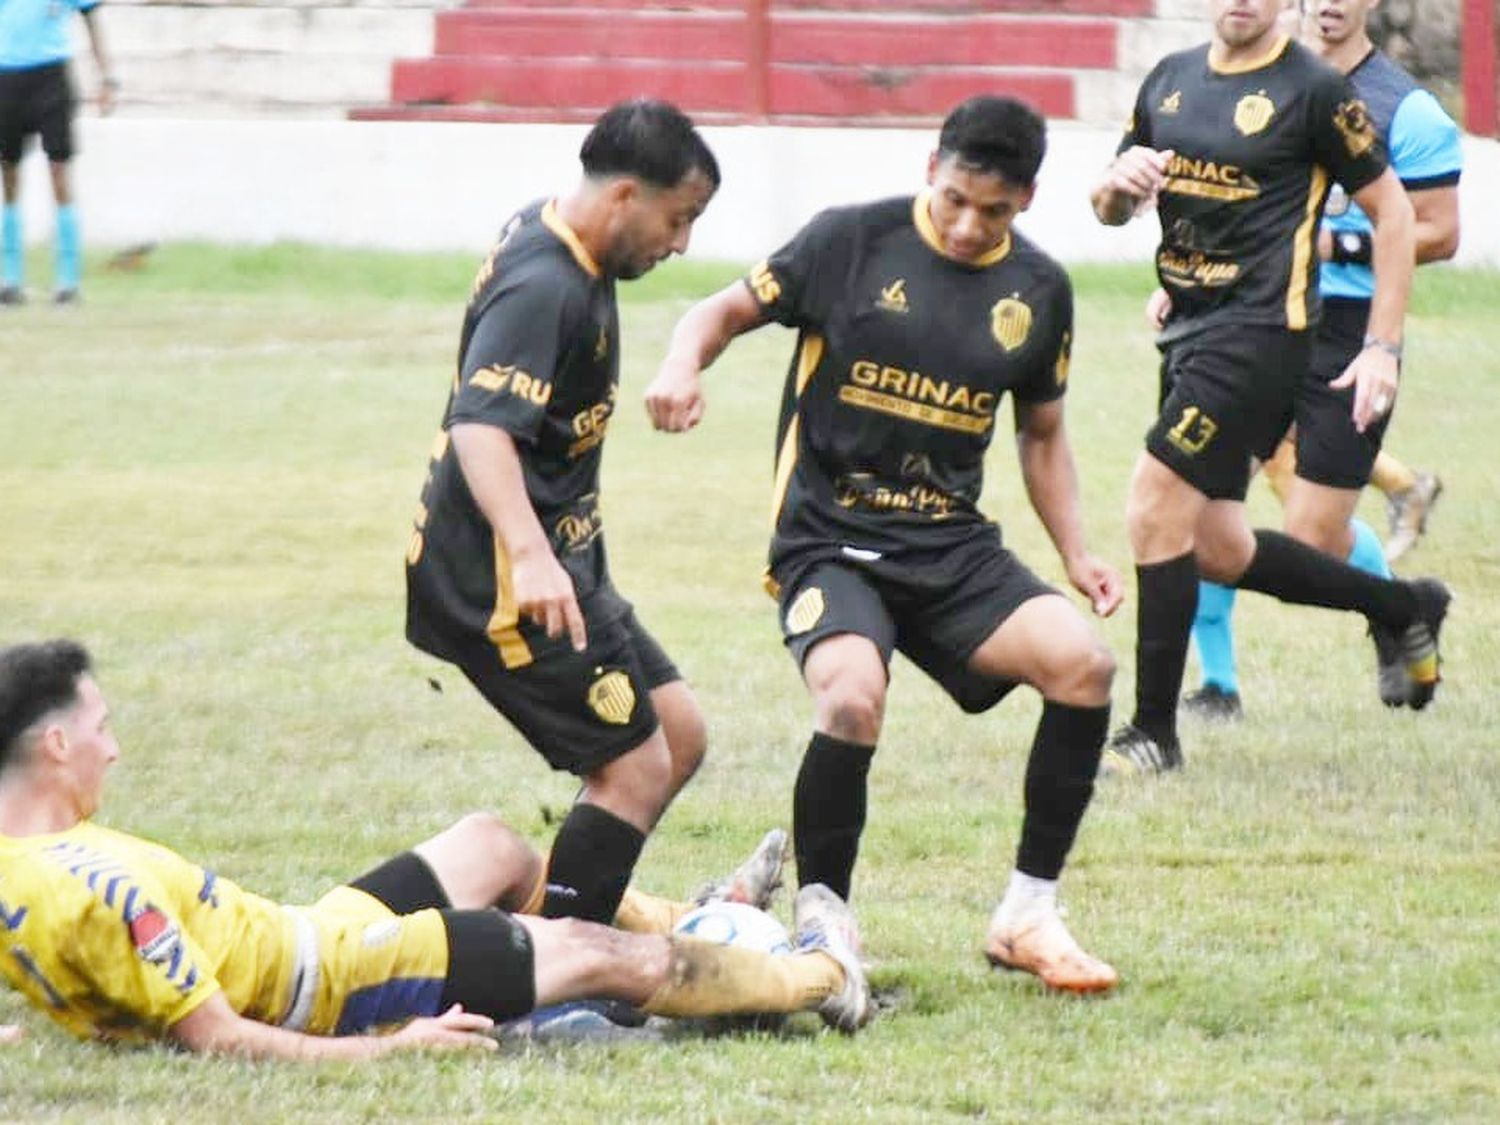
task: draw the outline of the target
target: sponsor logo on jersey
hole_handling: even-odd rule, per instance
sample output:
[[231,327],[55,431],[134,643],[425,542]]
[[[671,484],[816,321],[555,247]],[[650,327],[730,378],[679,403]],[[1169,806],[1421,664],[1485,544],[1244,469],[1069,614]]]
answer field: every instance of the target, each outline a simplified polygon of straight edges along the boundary
[[624,725],[629,722],[635,706],[636,694],[628,675],[618,669],[607,671],[600,669],[595,680],[589,689],[586,697],[588,705],[599,719],[613,725]]
[[477,369],[469,378],[470,385],[494,394],[507,393],[525,399],[538,406],[545,406],[552,397],[552,383],[539,379],[524,370],[512,365],[493,365]]
[[796,636],[807,632],[820,620],[826,609],[825,597],[821,589],[813,585],[802,591],[789,608],[786,615],[786,628],[789,635]]
[[941,428],[980,435],[990,429],[997,396],[990,391],[977,391],[964,384],[935,379],[925,374],[867,360],[856,360],[851,367],[847,383],[839,389],[839,400],[846,404]]
[[133,913],[126,921],[132,941],[141,959],[154,964],[165,964],[171,961],[180,944],[180,930],[161,910],[148,903]]
[[1175,90],[1170,94],[1164,97],[1158,108],[1159,112],[1166,115],[1175,115],[1179,113],[1182,101],[1182,94],[1180,90]]
[[612,385],[605,400],[594,404],[575,414],[571,421],[571,427],[576,439],[568,448],[568,457],[576,458],[600,445],[604,440],[615,405],[617,388]]
[[1192,288],[1199,287],[1212,288],[1227,285],[1237,279],[1240,273],[1240,266],[1236,262],[1211,259],[1200,251],[1181,253],[1163,248],[1157,255],[1158,269],[1166,281],[1181,288]]
[[1275,105],[1262,89],[1256,93],[1246,95],[1240,99],[1235,108],[1233,120],[1236,127],[1244,136],[1251,136],[1264,130],[1270,123],[1275,113]]
[[768,262],[762,261],[753,268],[749,276],[749,284],[758,302],[764,306],[773,305],[780,297],[782,290],[781,285],[769,268]]
[[1333,123],[1340,134],[1351,158],[1358,158],[1364,155],[1375,145],[1377,137],[1364,102],[1356,98],[1341,103],[1336,109]]
[[395,939],[400,932],[401,924],[398,919],[392,918],[371,923],[364,928],[361,938],[362,944],[365,948],[370,949],[384,945]]
[[886,311],[905,315],[909,310],[904,279],[898,278],[881,290],[881,294],[876,303],[877,307]]
[[1259,184],[1238,166],[1176,154],[1168,161],[1163,190],[1177,194],[1230,202],[1237,202],[1257,198],[1261,191]]
[[861,509],[880,513],[903,512],[929,516],[935,520],[947,518],[960,508],[961,500],[940,488],[922,483],[894,486],[881,483],[870,473],[853,473],[841,477],[836,483],[836,502],[845,509]]
[[1007,352],[1013,351],[1022,346],[1029,334],[1033,318],[1031,308],[1014,294],[997,302],[991,310],[990,329],[997,343]]
[[564,552],[580,550],[594,541],[602,532],[602,517],[598,507],[596,497],[590,496],[583,499],[594,503],[586,509],[569,513],[556,520],[553,531],[553,541],[558,550]]

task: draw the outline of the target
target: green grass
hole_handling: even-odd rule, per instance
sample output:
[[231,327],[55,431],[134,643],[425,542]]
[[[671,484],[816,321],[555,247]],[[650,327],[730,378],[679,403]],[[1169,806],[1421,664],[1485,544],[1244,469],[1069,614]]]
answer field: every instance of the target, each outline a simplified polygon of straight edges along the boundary
[[[976,950],[1014,852],[1025,753],[1039,705],[1024,692],[983,718],[965,718],[911,668],[898,662],[855,892],[879,986],[895,1005],[856,1040],[825,1035],[801,1019],[787,1036],[692,1040],[665,1047],[391,1059],[366,1068],[251,1065],[74,1044],[0,994],[0,1017],[29,1024],[27,1044],[0,1053],[0,1117],[32,1120],[470,1118],[601,1120],[1487,1121],[1500,1105],[1496,887],[1500,885],[1500,710],[1490,689],[1500,667],[1495,435],[1500,429],[1500,275],[1424,270],[1410,330],[1409,374],[1389,446],[1414,464],[1441,469],[1449,490],[1411,569],[1446,577],[1460,595],[1445,637],[1447,683],[1427,714],[1387,713],[1375,698],[1371,653],[1358,621],[1243,597],[1238,620],[1248,721],[1228,731],[1188,727],[1190,769],[1158,783],[1101,787],[1064,883],[1076,933],[1124,974],[1118,994],[1094,1003],[1044,996],[1034,981],[988,973]],[[0,641],[71,633],[94,648],[125,749],[102,820],[168,842],[259,892],[302,901],[477,805],[490,805],[540,842],[573,793],[451,672],[403,643],[401,557],[451,368],[461,303],[476,263],[467,257],[358,254],[295,246],[246,251],[166,245],[140,275],[92,274],[82,310],[29,306],[0,319]],[[778,329],[742,340],[708,377],[709,415],[699,432],[671,439],[651,433],[638,402],[678,313],[736,269],[688,264],[623,287],[626,373],[605,465],[605,500],[616,578],[697,688],[711,727],[710,760],[648,846],[638,874],[648,887],[679,894],[732,862],[771,823],[784,823],[810,710],[760,588],[776,403],[791,341]],[[1068,416],[1094,547],[1128,571],[1122,514],[1126,480],[1154,401],[1155,357],[1139,311],[1150,277],[1139,267],[1078,269],[1079,324]],[[1062,574],[1024,498],[1009,441],[996,442],[985,501],[1023,557],[1056,582]],[[1130,700],[1134,605],[1101,627],[1122,662],[1116,701]],[[1257,488],[1251,512],[1272,523],[1275,505]],[[1377,498],[1363,514],[1384,526]]]

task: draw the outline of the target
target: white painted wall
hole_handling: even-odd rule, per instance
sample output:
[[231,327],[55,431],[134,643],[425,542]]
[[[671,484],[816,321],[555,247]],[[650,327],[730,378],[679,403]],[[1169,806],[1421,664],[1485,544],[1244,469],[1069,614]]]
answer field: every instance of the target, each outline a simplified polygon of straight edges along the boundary
[[[575,176],[583,126],[366,123],[331,120],[169,120],[126,117],[81,119],[75,182],[86,242],[99,246],[188,239],[255,244],[284,240],[393,249],[482,251],[508,213],[527,200],[565,188]],[[822,206],[913,191],[921,183],[933,131],[727,127],[704,130],[724,169],[725,186],[697,227],[690,254],[698,258],[749,261],[770,251]],[[1086,193],[1119,139],[1113,129],[1055,123],[1035,205],[1020,226],[1064,261],[1146,260],[1159,232],[1150,219],[1117,230],[1099,227],[1088,208]],[[1500,143],[1471,139],[1467,139],[1461,262],[1500,265],[1500,210],[1488,205],[1500,185]],[[29,241],[49,239],[53,222],[44,161],[33,155],[23,167],[24,217]]]

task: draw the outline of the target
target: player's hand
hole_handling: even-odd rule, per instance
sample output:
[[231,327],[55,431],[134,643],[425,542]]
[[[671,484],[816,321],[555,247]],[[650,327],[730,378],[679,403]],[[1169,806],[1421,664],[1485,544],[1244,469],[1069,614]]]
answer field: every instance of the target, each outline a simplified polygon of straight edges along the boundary
[[1110,565],[1090,554],[1085,554],[1066,562],[1068,577],[1076,589],[1090,600],[1093,612],[1100,617],[1107,617],[1113,614],[1123,601],[1124,587],[1121,575]]
[[101,83],[98,94],[98,103],[100,116],[109,116],[116,107],[118,100],[118,84],[114,79],[106,78]]
[[1360,352],[1340,376],[1328,385],[1335,389],[1354,388],[1352,419],[1358,432],[1363,433],[1369,426],[1383,417],[1393,408],[1399,384],[1399,362],[1396,357],[1379,348],[1367,347]]
[[1138,214],[1152,205],[1165,180],[1167,166],[1175,154],[1173,150],[1156,150],[1138,144],[1117,155],[1107,171],[1104,182],[1106,190],[1127,195],[1136,200],[1135,212]]
[[587,645],[586,627],[571,577],[545,545],[539,549],[514,555],[512,559],[512,590],[519,615],[544,627],[549,637],[555,639],[567,633],[575,650],[581,652]]
[[690,360],[669,355],[662,363],[656,376],[645,391],[646,410],[655,428],[667,432],[683,432],[692,428],[701,420],[706,405],[702,390],[702,382],[699,368]]
[[415,1019],[389,1037],[390,1049],[473,1049],[496,1050],[499,1044],[486,1033],[494,1028],[494,1022],[489,1016],[466,1012],[460,1004],[455,1004],[439,1016]]
[[0,1024],[0,1046],[18,1043],[24,1038],[25,1030],[21,1025],[9,1024]]
[[1156,287],[1148,298],[1145,307],[1145,316],[1148,322],[1155,330],[1159,331],[1164,327],[1172,307],[1171,297],[1163,287]]

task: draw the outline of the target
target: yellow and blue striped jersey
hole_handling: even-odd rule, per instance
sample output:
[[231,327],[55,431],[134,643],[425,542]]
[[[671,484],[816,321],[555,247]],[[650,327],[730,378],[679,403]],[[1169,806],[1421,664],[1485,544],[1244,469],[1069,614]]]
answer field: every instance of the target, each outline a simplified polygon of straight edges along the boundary
[[35,1005],[79,1037],[136,1040],[155,1038],[221,990],[235,1012],[266,1022],[279,1022],[289,1002],[296,959],[295,924],[282,908],[149,841],[84,822],[64,832],[17,838],[0,835],[0,973]]

